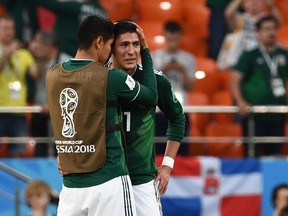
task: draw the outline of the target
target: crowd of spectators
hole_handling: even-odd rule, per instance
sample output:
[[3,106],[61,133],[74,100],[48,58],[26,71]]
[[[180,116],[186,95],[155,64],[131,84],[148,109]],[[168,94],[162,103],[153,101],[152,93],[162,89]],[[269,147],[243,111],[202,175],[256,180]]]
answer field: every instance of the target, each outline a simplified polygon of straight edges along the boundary
[[[0,43],[1,47],[0,54],[0,106],[19,106],[34,105],[42,107],[42,112],[29,115],[8,113],[0,114],[0,137],[8,136],[15,137],[42,137],[53,136],[51,132],[46,98],[45,81],[45,74],[48,67],[54,64],[64,62],[75,55],[75,31],[80,21],[85,17],[92,14],[107,16],[113,12],[104,7],[101,0],[29,0],[25,1],[15,0],[1,2],[0,9]],[[231,87],[230,92],[240,111],[240,117],[235,120],[243,123],[243,136],[248,135],[247,128],[247,118],[242,118],[246,107],[250,105],[286,105],[285,81],[288,73],[288,55],[286,49],[280,49],[277,43],[277,32],[283,21],[282,15],[273,0],[224,0],[220,1],[208,0],[204,3],[210,12],[210,17],[208,25],[209,31],[207,57],[216,62],[219,70],[231,70]],[[188,93],[194,90],[196,80],[194,75],[197,68],[197,54],[193,53],[181,48],[181,42],[182,32],[188,29],[177,20],[170,20],[163,23],[163,35],[167,44],[159,50],[151,50],[155,69],[163,72],[171,82],[176,96],[183,105],[188,105]],[[277,122],[275,126],[268,126],[268,131],[272,128],[281,133],[270,134],[259,127],[268,124],[261,122],[256,124],[256,136],[285,136],[285,115],[281,115],[281,123]],[[281,155],[282,144],[272,144],[257,145],[263,149],[256,151],[256,156]],[[168,125],[159,112],[156,117],[156,136],[166,136],[162,133]],[[54,18],[53,26],[45,27],[40,23],[42,10],[48,10]],[[36,144],[34,156],[42,157],[49,154],[48,143]],[[25,150],[25,145],[9,145],[9,157],[21,156]],[[276,25],[269,28],[258,21],[264,17],[270,15]],[[271,52],[260,49],[265,39],[273,41]],[[243,85],[250,82],[252,91],[243,92]],[[187,123],[186,130],[186,136],[190,135],[189,116],[186,112]],[[183,155],[188,155],[188,144],[178,152]],[[244,97],[256,90],[255,96],[252,101]],[[259,92],[263,93],[264,98],[271,98],[271,100],[259,101]],[[267,76],[264,80],[260,73],[262,64]],[[134,12],[132,17],[122,17],[138,20]],[[242,156],[248,156],[247,148]],[[276,102],[279,98],[281,96],[281,103]],[[235,73],[238,77],[235,83]],[[282,130],[276,130],[278,125]],[[260,88],[255,89],[257,83]],[[258,63],[260,68],[256,68]]]

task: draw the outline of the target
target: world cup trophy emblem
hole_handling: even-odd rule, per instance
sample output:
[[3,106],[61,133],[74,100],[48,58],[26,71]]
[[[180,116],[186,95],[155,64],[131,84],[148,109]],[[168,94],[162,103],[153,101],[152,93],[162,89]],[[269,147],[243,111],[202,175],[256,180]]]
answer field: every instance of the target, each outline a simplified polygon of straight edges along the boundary
[[76,133],[75,127],[73,119],[73,116],[77,107],[78,103],[78,97],[77,93],[74,89],[70,88],[66,88],[61,91],[59,99],[59,103],[62,111],[61,114],[61,115],[63,119],[62,136],[69,138],[74,137],[74,136]]

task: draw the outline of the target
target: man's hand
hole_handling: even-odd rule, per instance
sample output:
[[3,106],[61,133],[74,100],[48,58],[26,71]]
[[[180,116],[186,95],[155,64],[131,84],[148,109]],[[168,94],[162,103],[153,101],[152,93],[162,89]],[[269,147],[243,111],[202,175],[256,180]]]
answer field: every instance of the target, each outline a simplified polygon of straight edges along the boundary
[[57,160],[58,170],[59,172],[62,176],[70,174],[67,172],[63,172],[61,168],[59,157],[60,156],[57,156]]
[[238,102],[239,112],[240,115],[242,116],[246,116],[247,114],[247,107],[251,105],[250,104],[243,100],[242,100]]
[[13,52],[14,52],[22,47],[22,45],[19,41],[15,40],[14,41],[10,43],[10,45],[5,47],[4,50],[5,54],[9,57],[11,56]]
[[[168,187],[169,180],[172,169],[170,167],[163,165],[161,165],[158,170],[158,172],[154,182],[155,182],[156,186],[158,184],[158,189],[161,195],[164,195]],[[159,182],[159,184],[157,183]]]
[[148,45],[146,41],[143,29],[137,24],[134,22],[130,22],[133,23],[136,27],[137,33],[139,37],[141,49],[142,50],[149,47],[148,46]]
[[173,69],[179,72],[180,73],[184,73],[185,69],[184,69],[183,65],[177,62],[171,62],[167,64],[160,70],[165,73],[168,72],[168,71]]

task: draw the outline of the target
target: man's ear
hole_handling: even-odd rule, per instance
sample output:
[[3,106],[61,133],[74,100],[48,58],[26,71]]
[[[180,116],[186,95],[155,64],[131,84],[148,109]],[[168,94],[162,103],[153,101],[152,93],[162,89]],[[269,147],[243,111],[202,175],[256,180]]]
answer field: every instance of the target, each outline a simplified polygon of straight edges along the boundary
[[95,39],[93,45],[94,43],[95,48],[99,48],[98,49],[103,45],[104,41],[102,36],[100,36]]

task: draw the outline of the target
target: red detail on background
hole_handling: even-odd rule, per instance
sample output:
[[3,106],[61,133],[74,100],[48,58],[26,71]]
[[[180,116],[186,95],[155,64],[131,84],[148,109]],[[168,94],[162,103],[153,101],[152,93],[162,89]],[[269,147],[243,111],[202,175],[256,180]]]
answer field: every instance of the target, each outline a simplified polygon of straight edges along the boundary
[[[200,162],[197,157],[188,157],[190,158],[185,157],[177,156],[174,163],[174,167],[172,171],[171,175],[176,176],[199,176],[201,175]],[[156,156],[156,163],[158,167],[161,165],[163,158],[163,156]]]
[[48,10],[41,6],[39,6],[38,8],[37,6],[37,11],[39,24],[39,28],[43,30],[52,30],[54,29],[54,25],[55,23],[56,17],[54,13]]

